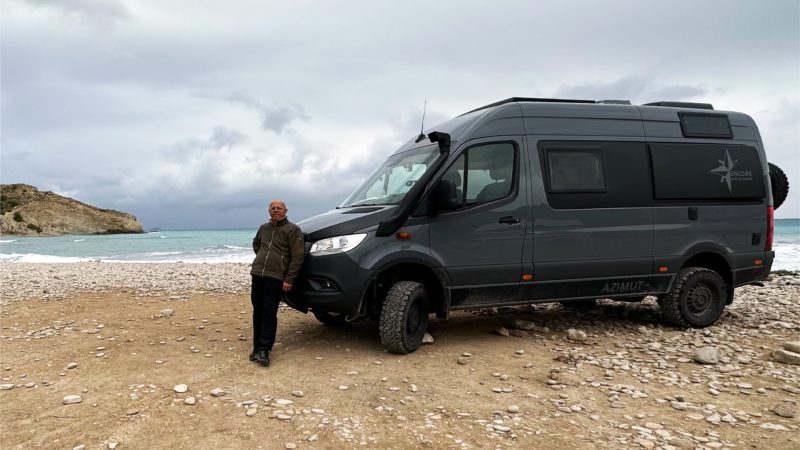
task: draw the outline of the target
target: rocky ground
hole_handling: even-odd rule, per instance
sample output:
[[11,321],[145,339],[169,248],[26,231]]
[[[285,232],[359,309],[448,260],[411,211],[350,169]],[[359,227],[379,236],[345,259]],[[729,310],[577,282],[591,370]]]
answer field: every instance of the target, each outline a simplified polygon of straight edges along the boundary
[[798,405],[800,389],[800,275],[775,276],[763,286],[738,288],[735,300],[715,327],[685,330],[661,326],[654,298],[637,305],[605,301],[589,311],[572,311],[555,304],[457,313],[450,321],[432,321],[428,330],[434,342],[405,357],[386,353],[378,341],[376,325],[367,322],[340,329],[322,326],[311,316],[282,308],[272,367],[264,368],[246,360],[251,346],[247,264],[87,264],[0,264],[0,447],[5,448],[472,448],[644,448],[649,449],[800,448]]

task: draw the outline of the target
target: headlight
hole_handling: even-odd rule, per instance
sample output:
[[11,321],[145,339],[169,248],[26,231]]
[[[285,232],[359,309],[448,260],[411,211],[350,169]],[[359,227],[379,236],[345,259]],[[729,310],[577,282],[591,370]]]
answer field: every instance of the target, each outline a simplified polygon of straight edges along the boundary
[[320,240],[311,245],[310,254],[324,254],[340,252],[346,252],[351,250],[360,244],[364,240],[367,235],[363,233],[361,234],[357,234],[333,237]]

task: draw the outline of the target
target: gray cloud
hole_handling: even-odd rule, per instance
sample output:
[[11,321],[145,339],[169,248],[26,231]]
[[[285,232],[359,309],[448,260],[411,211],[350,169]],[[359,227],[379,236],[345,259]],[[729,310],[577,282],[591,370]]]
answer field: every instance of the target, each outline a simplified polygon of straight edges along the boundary
[[708,93],[707,89],[698,86],[678,85],[671,85],[665,86],[654,80],[652,75],[647,74],[642,75],[633,75],[606,82],[587,83],[569,86],[563,86],[556,91],[555,96],[559,98],[577,98],[591,100],[616,99],[623,100],[631,100],[633,104],[664,100],[677,101],[686,101],[701,98]]
[[260,116],[263,129],[280,134],[285,130],[287,126],[296,121],[307,121],[311,118],[306,114],[304,109],[301,105],[294,103],[284,105],[266,106],[256,99],[239,93],[227,95],[227,99],[234,103],[239,104],[257,112]]
[[119,0],[22,0],[26,3],[39,8],[48,8],[59,11],[65,14],[96,20],[106,23],[110,22],[126,20],[130,18],[130,12],[123,2]]

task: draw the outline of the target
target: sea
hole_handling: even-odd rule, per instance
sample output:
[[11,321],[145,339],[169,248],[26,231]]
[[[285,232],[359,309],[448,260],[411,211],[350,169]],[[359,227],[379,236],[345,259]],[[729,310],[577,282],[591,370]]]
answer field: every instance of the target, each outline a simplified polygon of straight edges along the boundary
[[[200,263],[251,262],[253,258],[251,243],[256,229],[232,229],[228,230],[166,230],[135,234],[101,235],[74,235],[51,237],[0,236],[0,262],[47,263],[62,263],[92,261],[153,263],[168,262]],[[774,246],[776,255],[772,270],[800,270],[800,219],[776,219]]]

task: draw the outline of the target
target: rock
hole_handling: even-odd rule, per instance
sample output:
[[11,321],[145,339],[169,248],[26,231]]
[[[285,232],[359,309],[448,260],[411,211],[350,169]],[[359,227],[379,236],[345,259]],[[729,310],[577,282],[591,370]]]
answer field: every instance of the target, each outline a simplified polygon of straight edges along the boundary
[[670,446],[676,447],[680,449],[692,449],[696,448],[695,444],[691,441],[685,438],[679,437],[673,437],[668,442]]
[[710,423],[714,424],[718,424],[721,422],[721,418],[720,415],[715,413],[710,416],[706,417],[705,420]]
[[285,448],[288,449],[296,449],[297,447],[298,446],[294,443],[288,442],[285,444]]
[[66,369],[73,369],[78,367],[78,364],[75,362],[70,362],[66,367]]
[[226,395],[227,393],[224,389],[220,388],[215,388],[210,391],[210,394],[215,397],[220,397]]
[[534,322],[518,319],[512,321],[511,326],[518,330],[528,331],[532,331],[536,326]]
[[341,390],[347,390],[349,389],[348,386],[345,385],[342,385],[338,386],[338,389]]
[[82,397],[78,395],[68,395],[63,398],[63,403],[64,405],[68,405],[80,403],[82,402]]
[[584,342],[587,338],[587,336],[585,332],[581,330],[572,329],[568,329],[567,332],[567,336],[569,340],[579,342]]
[[256,408],[248,408],[246,412],[246,416],[248,417],[252,417],[258,414],[258,409]]
[[139,410],[137,409],[129,409],[126,413],[126,415],[130,416],[139,414]]
[[74,447],[73,446],[73,450],[85,450],[86,446],[82,444]]
[[515,405],[510,405],[509,407],[508,405],[507,411],[510,413],[519,413],[520,409],[519,406]]
[[640,446],[647,449],[651,449],[655,448],[655,442],[642,438],[638,438],[634,439],[635,444],[636,443]]
[[495,330],[494,333],[500,335],[500,336],[509,337],[510,335],[509,330],[504,327],[500,327]]
[[717,364],[719,361],[719,353],[716,347],[705,346],[695,350],[693,357],[695,361],[701,364]]
[[169,317],[174,315],[176,310],[168,308],[160,311],[159,316],[160,317]]
[[793,342],[788,342],[784,343],[784,349],[790,352],[796,353],[800,353],[800,341],[791,341]]
[[196,401],[195,397],[191,396],[184,399],[184,404],[189,405],[193,405],[197,402]]
[[318,440],[319,438],[318,434],[313,434],[307,438],[307,441],[312,442],[314,442]]
[[784,418],[793,418],[797,415],[797,410],[795,406],[788,402],[783,402],[772,407],[771,411],[777,415]]
[[494,424],[491,426],[495,429],[494,430],[506,433],[510,431],[511,430],[510,427],[498,424]]
[[434,343],[434,339],[429,333],[425,333],[425,334],[422,339],[422,344],[432,344]]
[[775,360],[782,363],[793,365],[800,365],[800,353],[797,353],[782,349],[774,351],[772,355]]
[[469,358],[465,357],[460,357],[457,359],[457,363],[461,365],[465,365],[468,364],[469,360]]
[[304,397],[304,392],[300,390],[294,390],[296,391],[292,391],[291,394],[296,397]]
[[118,442],[109,442],[108,444],[108,448],[111,449],[116,449],[119,444]]
[[12,384],[0,384],[0,390],[10,390],[14,388],[14,385]]
[[188,391],[188,386],[185,384],[178,384],[173,387],[174,392],[179,393],[184,393]]
[[782,425],[769,423],[764,423],[760,425],[760,428],[767,430],[778,431],[788,431],[790,430],[786,427]]

